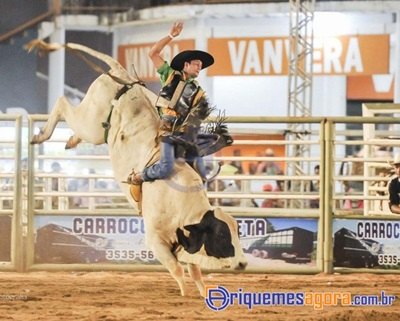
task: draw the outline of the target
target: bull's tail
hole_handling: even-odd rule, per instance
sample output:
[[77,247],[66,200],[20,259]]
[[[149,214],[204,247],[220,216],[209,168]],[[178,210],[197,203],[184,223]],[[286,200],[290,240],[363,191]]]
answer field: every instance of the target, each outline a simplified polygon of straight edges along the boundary
[[30,52],[36,49],[40,53],[46,53],[59,50],[65,48],[86,53],[102,61],[108,65],[111,69],[111,70],[116,72],[121,75],[125,75],[129,77],[127,73],[120,63],[108,55],[97,51],[83,45],[75,43],[60,44],[58,43],[46,43],[44,40],[36,39],[31,41],[25,45],[25,49]]
[[34,39],[25,45],[24,48],[29,52],[33,51],[34,50],[38,50],[39,53],[45,53],[55,51],[63,48],[66,46],[56,43],[46,43],[45,41],[38,39]]
[[111,70],[118,71],[125,71],[125,70],[119,62],[108,55],[97,51],[83,45],[75,43],[66,43],[65,47],[70,49],[79,51],[84,52],[102,61],[108,65],[111,69]]

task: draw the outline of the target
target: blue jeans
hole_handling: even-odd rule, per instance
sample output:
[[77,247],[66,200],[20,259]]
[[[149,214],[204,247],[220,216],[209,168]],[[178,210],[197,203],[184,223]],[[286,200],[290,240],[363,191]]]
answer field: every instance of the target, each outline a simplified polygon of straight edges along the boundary
[[191,165],[204,181],[206,180],[206,175],[207,173],[204,160],[202,157],[198,156],[194,156],[187,159],[185,160],[188,162],[192,164],[193,165]]
[[[172,173],[174,165],[175,157],[174,145],[166,142],[161,142],[161,151],[160,160],[154,164],[148,167],[143,170],[142,177],[144,181],[152,181],[158,179],[164,179],[169,177]],[[206,178],[206,171],[204,161],[201,157],[198,156],[188,160],[188,161],[193,163],[195,170],[199,173],[202,178]]]

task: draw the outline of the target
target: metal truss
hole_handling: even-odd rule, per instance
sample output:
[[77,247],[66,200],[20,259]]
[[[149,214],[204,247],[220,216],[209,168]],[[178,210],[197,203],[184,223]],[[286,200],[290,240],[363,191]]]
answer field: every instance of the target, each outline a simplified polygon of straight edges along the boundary
[[[289,58],[289,72],[288,79],[289,83],[288,90],[288,116],[299,117],[307,117],[312,115],[312,78],[313,44],[313,24],[315,0],[289,0],[290,6],[290,30],[289,41],[290,45]],[[305,140],[310,136],[311,130],[311,124],[301,123],[294,123],[289,126],[286,139],[291,140]],[[310,145],[306,144],[290,144],[287,152],[289,157],[295,157],[298,159],[310,155]],[[291,175],[303,175],[310,172],[310,164],[299,160],[288,163],[287,167],[288,171]],[[300,192],[309,190],[309,186],[302,181],[296,183],[292,182],[290,189],[294,191]],[[294,207],[303,207],[308,205],[301,203]]]

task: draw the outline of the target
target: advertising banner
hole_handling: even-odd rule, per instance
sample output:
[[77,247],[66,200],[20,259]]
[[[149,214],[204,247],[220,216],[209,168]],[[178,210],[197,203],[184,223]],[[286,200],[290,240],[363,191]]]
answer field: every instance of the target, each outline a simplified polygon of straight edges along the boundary
[[142,264],[159,264],[155,258],[153,252],[146,247],[144,239],[144,225],[142,217],[126,216],[35,216],[35,259],[34,263],[57,263],[61,264],[84,263],[119,263]]
[[[289,37],[244,37],[242,38],[208,38],[208,51],[215,57],[215,64],[206,70],[208,76],[264,76],[287,75],[289,70]],[[381,35],[350,35],[314,38],[314,45],[313,60],[309,62],[313,68],[313,73],[317,75],[349,75],[354,76],[380,74],[389,74],[390,38],[388,34]],[[153,43],[142,43],[140,44],[126,44],[118,46],[118,61],[133,75],[138,75],[143,81],[158,81],[157,73],[148,55]],[[184,40],[175,40],[165,47],[162,54],[166,61],[170,61],[175,55],[184,50],[195,49],[195,43],[194,38]],[[379,48],[378,52],[375,48]]]
[[10,215],[3,215],[1,216],[0,217],[0,262],[10,262],[11,260],[11,234],[12,220],[12,216]]
[[[151,250],[146,247],[144,237],[144,223],[142,217],[130,216],[35,216],[35,264],[43,263],[64,264],[80,263],[84,264],[107,263],[126,264],[159,264]],[[283,268],[303,266],[305,268],[314,267],[316,263],[317,219],[268,218],[250,217],[242,218],[238,217],[239,235],[242,246],[249,263],[249,268]]]
[[237,218],[240,239],[243,249],[248,260],[248,268],[258,268],[279,269],[297,267],[295,268],[304,267],[305,269],[316,266],[316,253],[318,219],[276,218],[244,217],[246,218]]
[[[118,48],[118,60],[126,69],[131,75],[137,75],[142,81],[159,81],[159,77],[153,64],[148,55],[150,50],[154,43],[145,43],[143,44],[132,44],[120,45]],[[182,51],[194,49],[195,45],[194,39],[190,39],[186,40],[175,40],[166,46],[163,50],[162,55],[166,61],[170,62],[175,55]]]
[[334,263],[335,267],[365,268],[386,269],[399,269],[400,263],[400,246],[399,242],[400,236],[400,221],[353,220],[347,219],[335,219],[333,223],[334,251],[333,249]]
[[[228,76],[287,75],[289,68],[289,38],[283,37],[270,37],[266,38],[254,37],[244,38],[213,38],[208,40],[208,51],[214,56],[216,63],[208,69],[208,76]],[[388,74],[389,70],[390,43],[388,34],[382,35],[350,35],[333,37],[314,37],[314,48],[312,65],[314,74],[323,75],[337,75],[341,74],[354,75]]]

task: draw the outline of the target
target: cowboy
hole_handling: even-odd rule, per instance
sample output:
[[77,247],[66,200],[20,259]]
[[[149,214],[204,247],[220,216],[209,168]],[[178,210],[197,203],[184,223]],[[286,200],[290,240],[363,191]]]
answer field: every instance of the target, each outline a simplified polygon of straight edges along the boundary
[[389,163],[393,166],[396,177],[390,181],[388,191],[389,189],[389,207],[392,213],[396,214],[400,214],[400,154],[396,154],[393,161]]
[[[196,145],[201,123],[208,117],[211,111],[205,93],[196,80],[200,71],[214,64],[214,58],[208,52],[197,50],[187,50],[180,53],[173,58],[170,65],[161,57],[160,53],[169,42],[180,34],[183,28],[183,22],[175,22],[171,28],[169,34],[155,43],[149,52],[149,56],[158,71],[162,85],[156,104],[161,120],[161,154],[158,162],[146,168],[140,173],[133,172],[127,179],[129,183],[138,185],[145,181],[150,181],[167,178],[172,174],[175,158],[182,156],[189,162],[205,181],[206,171],[203,160]],[[233,143],[229,135],[228,144]]]

